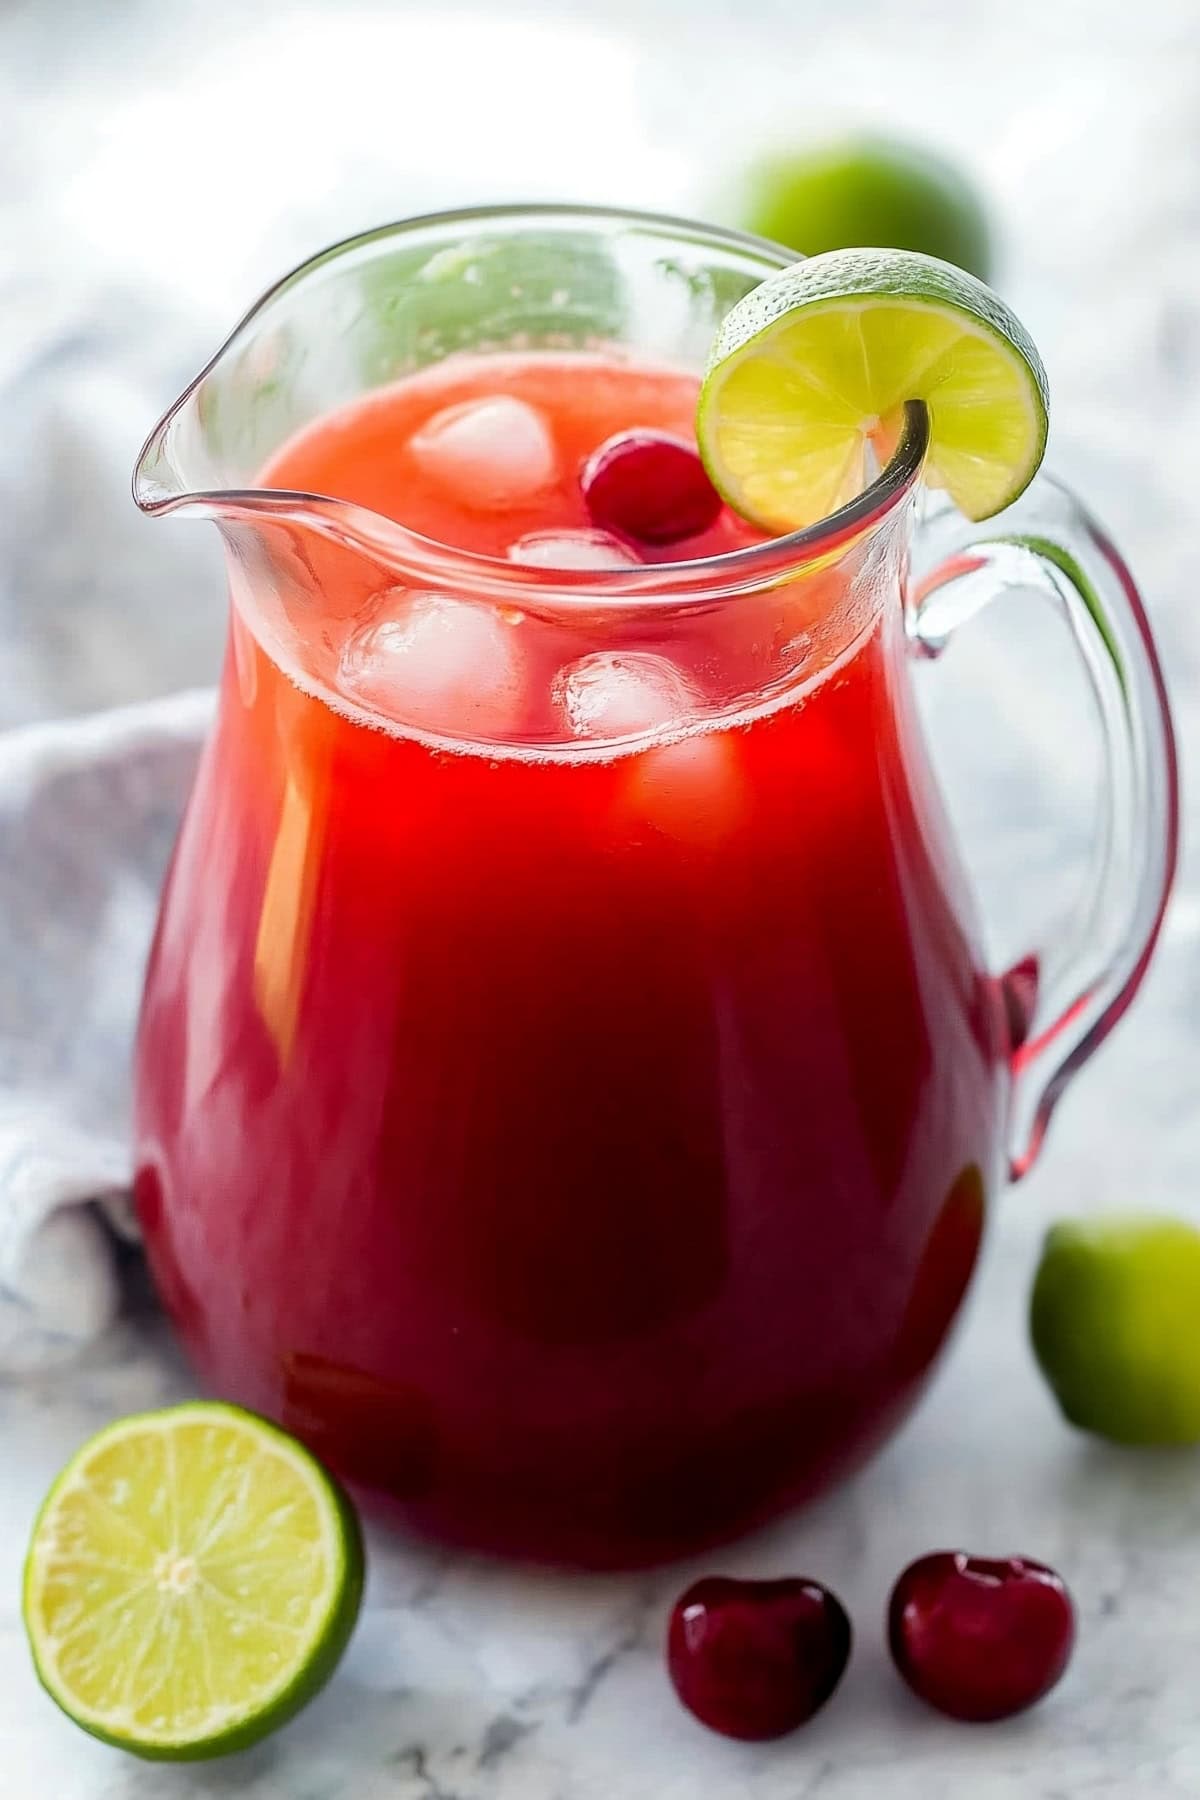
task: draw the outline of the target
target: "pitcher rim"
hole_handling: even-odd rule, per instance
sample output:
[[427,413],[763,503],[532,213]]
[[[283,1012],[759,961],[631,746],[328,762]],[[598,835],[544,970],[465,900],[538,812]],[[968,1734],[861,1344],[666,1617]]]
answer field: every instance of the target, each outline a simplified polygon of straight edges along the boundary
[[151,483],[146,470],[164,446],[171,426],[236,343],[277,299],[324,265],[373,242],[424,231],[501,221],[568,221],[638,227],[755,254],[765,265],[764,276],[799,259],[793,252],[765,238],[678,215],[610,206],[544,202],[512,202],[441,210],[404,218],[343,237],[300,261],[263,290],[239,318],[211,356],[155,423],[139,450],[131,481],[133,502],[147,518],[195,508],[202,516],[269,517],[302,523],[403,569],[511,600],[520,592],[554,600],[676,602],[689,596],[712,599],[758,587],[763,581],[837,554],[879,526],[915,487],[930,444],[928,410],[921,401],[906,402],[902,432],[889,462],[863,490],[822,520],[749,546],[704,557],[618,569],[542,569],[442,543],[369,508],[316,491],[248,486],[165,492]]

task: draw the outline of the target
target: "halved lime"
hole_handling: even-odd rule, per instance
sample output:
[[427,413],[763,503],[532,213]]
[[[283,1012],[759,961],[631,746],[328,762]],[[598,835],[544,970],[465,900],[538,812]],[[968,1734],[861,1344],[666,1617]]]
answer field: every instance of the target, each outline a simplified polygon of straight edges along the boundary
[[826,253],[777,272],[739,302],[721,324],[700,394],[697,422],[698,445],[713,482],[731,507],[771,531],[793,530],[825,518],[864,487],[869,444],[883,457],[895,442],[905,401],[923,400],[930,413],[931,439],[925,474],[930,485],[943,487],[969,519],[985,519],[1012,502],[1030,482],[1043,457],[1047,432],[1047,383],[1040,357],[1024,326],[991,290],[959,268],[913,251],[854,249]]
[[1088,1221],[1063,1221],[1047,1234],[1031,1298],[1030,1328],[1035,1356],[1066,1418],[1079,1428],[1125,1444],[1160,1445],[1200,1443],[1200,1232],[1190,1223],[1169,1217],[1115,1214]]
[[197,1402],[123,1419],[100,1432],[79,1451],[54,1483],[36,1522],[24,1572],[24,1616],[37,1673],[52,1698],[83,1729],[112,1744],[150,1759],[196,1760],[246,1748],[289,1719],[328,1679],[342,1654],[358,1615],[363,1583],[363,1548],[356,1515],[338,1485],[300,1444],[257,1416],[228,1405]]

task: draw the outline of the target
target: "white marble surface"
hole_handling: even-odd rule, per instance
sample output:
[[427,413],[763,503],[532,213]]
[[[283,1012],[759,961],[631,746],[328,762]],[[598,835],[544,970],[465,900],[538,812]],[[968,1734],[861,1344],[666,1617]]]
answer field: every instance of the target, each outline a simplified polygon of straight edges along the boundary
[[[964,154],[992,189],[1007,235],[1003,281],[1043,345],[1055,388],[1054,457],[1105,515],[1145,583],[1168,660],[1186,760],[1200,731],[1192,567],[1200,412],[1200,24],[1193,0],[1013,0],[1007,5],[862,0],[853,10],[801,0],[672,0],[515,8],[192,4],[38,0],[0,10],[0,723],[89,707],[206,679],[215,665],[222,603],[216,543],[135,519],[125,492],[138,437],[237,310],[269,276],[325,239],[428,204],[524,193],[698,205],[735,139],[844,106],[887,113]],[[16,1603],[20,1557],[37,1499],[63,1458],[105,1418],[188,1391],[161,1324],[144,1301],[85,1365],[0,1391],[0,1791],[11,1800],[607,1800],[872,1800],[877,1793],[928,1800],[1193,1800],[1200,1791],[1200,1460],[1118,1453],[1080,1440],[1059,1422],[1026,1350],[1023,1311],[1040,1232],[1054,1215],[1131,1202],[1199,1214],[1196,1033],[1200,896],[1190,853],[1162,955],[1135,1015],[1064,1104],[1043,1167],[1002,1201],[968,1320],[923,1410],[868,1472],[815,1510],[704,1564],[733,1571],[808,1572],[835,1585],[855,1616],[859,1646],[843,1688],[816,1724],[776,1749],[733,1747],[704,1734],[676,1708],[661,1671],[660,1642],[668,1601],[691,1573],[580,1581],[476,1565],[374,1537],[367,1614],[342,1671],[322,1700],[276,1740],[242,1759],[196,1771],[139,1766],[79,1736],[41,1697],[28,1667]],[[1074,851],[1091,773],[1073,689],[1021,609],[980,630],[938,681],[937,728],[986,898],[1020,884],[1007,927],[1041,913],[1045,875]],[[912,1554],[957,1543],[1053,1561],[1073,1583],[1082,1617],[1079,1651],[1065,1684],[1043,1709],[1001,1727],[966,1729],[925,1714],[897,1687],[880,1646],[889,1580]],[[984,736],[993,759],[972,792],[961,774]]]

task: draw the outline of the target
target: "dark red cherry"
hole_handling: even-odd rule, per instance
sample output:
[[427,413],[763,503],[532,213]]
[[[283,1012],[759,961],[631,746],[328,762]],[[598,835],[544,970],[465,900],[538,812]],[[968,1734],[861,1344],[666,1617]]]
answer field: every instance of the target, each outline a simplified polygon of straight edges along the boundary
[[1052,1689],[1067,1668],[1075,1638],[1074,1610],[1066,1585],[1051,1568],[1018,1556],[996,1561],[958,1552],[940,1552],[918,1559],[902,1573],[891,1595],[888,1624],[889,1644],[897,1669],[913,1691],[937,1710],[964,1721],[999,1720],[1030,1707]]
[[681,1701],[706,1726],[731,1738],[762,1741],[784,1735],[811,1719],[835,1691],[848,1662],[853,1637],[849,1618],[837,1598],[820,1584],[806,1579],[750,1580],[710,1577],[697,1582],[676,1601],[669,1624],[667,1651],[669,1674]]
[[590,516],[596,527],[650,544],[669,544],[698,534],[714,523],[723,505],[695,449],[681,439],[646,430],[633,430],[608,438],[583,465],[580,481]]

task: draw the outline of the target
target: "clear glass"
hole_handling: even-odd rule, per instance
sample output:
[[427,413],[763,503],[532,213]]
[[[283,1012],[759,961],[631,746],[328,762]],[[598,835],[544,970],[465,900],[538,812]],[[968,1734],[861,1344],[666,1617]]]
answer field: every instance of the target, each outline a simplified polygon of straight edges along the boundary
[[[1144,614],[1115,554],[1049,485],[984,532],[943,511],[912,541],[927,418],[912,406],[895,459],[863,496],[817,528],[717,558],[631,570],[553,572],[451,550],[338,498],[255,485],[279,444],[338,405],[449,355],[515,347],[699,370],[722,314],[786,257],[774,247],[680,221],[542,207],[451,215],[389,227],[320,255],[266,295],[149,439],[134,479],[145,512],[194,511],[218,521],[229,553],[232,631],[218,718],[180,836],[151,960],[137,1054],[138,1204],[154,1271],[190,1351],[216,1388],[278,1417],[409,1525],[482,1548],[597,1564],[651,1562],[726,1536],[815,1491],[868,1452],[905,1412],[932,1365],[971,1278],[992,1192],[1030,1162],[1055,1094],[1131,999],[1154,943],[1173,866],[1177,801],[1169,722]],[[1067,610],[1096,686],[1110,759],[1110,807],[1090,909],[1071,942],[991,973],[916,719],[908,665],[1009,579],[1034,580]],[[479,664],[468,698],[412,691],[382,712],[346,681],[356,632],[413,595],[472,621]],[[660,719],[616,710],[585,731],[563,695],[596,668],[668,677],[687,702]],[[522,706],[494,704],[499,672],[518,672]]]

